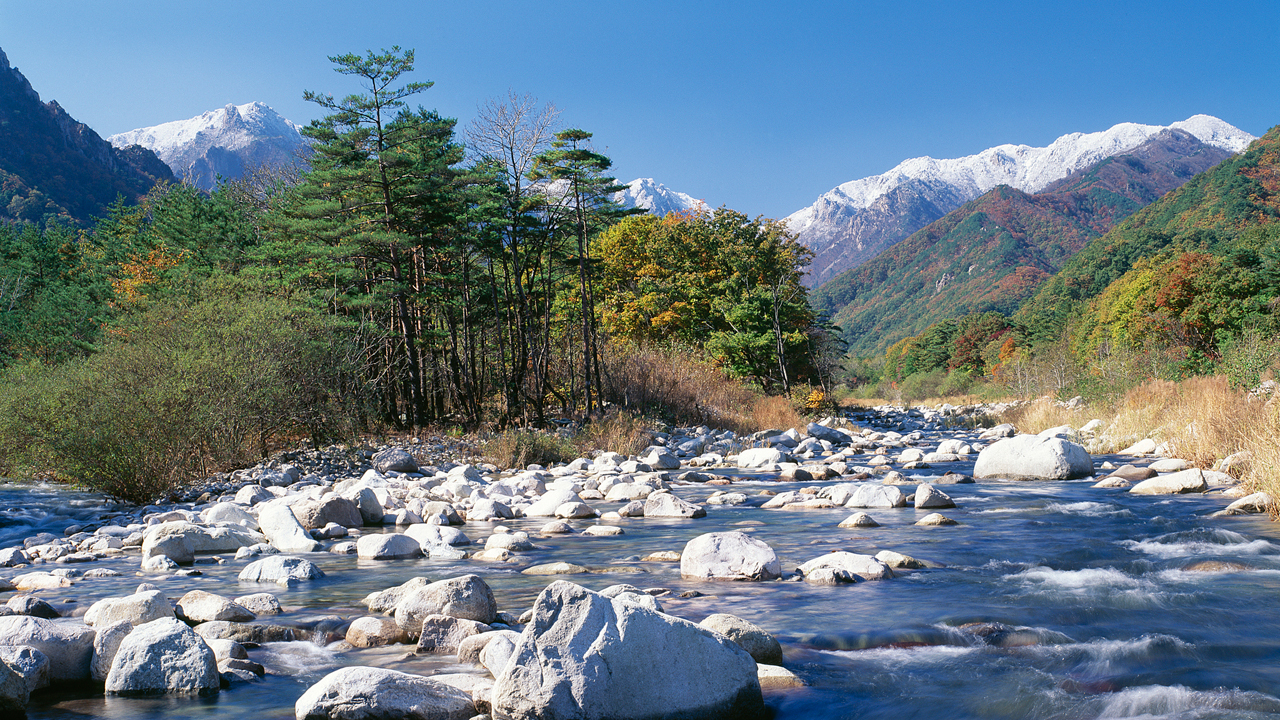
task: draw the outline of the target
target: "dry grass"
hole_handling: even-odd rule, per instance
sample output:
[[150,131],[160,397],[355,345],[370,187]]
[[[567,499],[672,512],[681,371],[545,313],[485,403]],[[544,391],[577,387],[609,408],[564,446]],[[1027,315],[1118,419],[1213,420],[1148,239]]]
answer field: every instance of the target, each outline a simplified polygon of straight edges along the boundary
[[1062,407],[1047,399],[1019,406],[1002,415],[1001,420],[1015,424],[1021,432],[1038,432],[1051,427],[1067,425],[1078,428],[1090,419],[1097,418],[1104,420],[1104,432],[1089,447],[1093,452],[1116,452],[1144,438],[1150,438],[1167,447],[1169,455],[1184,459],[1198,467],[1210,469],[1225,457],[1240,452],[1252,452],[1253,460],[1241,477],[1250,489],[1269,492],[1274,498],[1280,499],[1280,406],[1231,388],[1226,377],[1191,377],[1180,382],[1151,381],[1131,389],[1112,407],[1088,407],[1075,410]]
[[767,397],[758,389],[727,377],[722,371],[704,362],[692,351],[643,347],[610,347],[604,359],[607,398],[629,412],[660,416],[679,425],[703,425],[745,434],[768,428],[803,426],[804,420],[785,398]]
[[751,408],[751,416],[754,422],[754,431],[769,429],[775,429],[784,430],[792,428],[804,429],[808,421],[797,412],[792,402],[787,398],[779,396],[757,397]]
[[481,446],[482,460],[504,468],[524,468],[533,463],[548,466],[562,462],[568,462],[578,457],[577,447],[571,442],[550,432],[533,430],[512,430],[495,435],[485,440]]
[[1034,401],[1022,404],[1003,413],[998,417],[1001,422],[1013,423],[1021,433],[1038,433],[1047,429],[1067,425],[1078,428],[1094,417],[1088,408],[1073,409],[1060,406],[1050,398],[1041,398]]
[[574,440],[578,448],[585,455],[594,450],[611,451],[626,455],[637,455],[652,443],[654,427],[652,423],[631,413],[623,411],[611,411],[603,417],[588,423]]

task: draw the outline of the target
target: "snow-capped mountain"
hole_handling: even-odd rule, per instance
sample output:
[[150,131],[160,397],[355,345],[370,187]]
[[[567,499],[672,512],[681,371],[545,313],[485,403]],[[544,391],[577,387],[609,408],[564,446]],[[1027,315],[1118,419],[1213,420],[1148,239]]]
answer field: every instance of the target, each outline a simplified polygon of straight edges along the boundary
[[[1130,152],[1167,128],[1163,126],[1123,123],[1101,132],[1067,134],[1043,148],[1009,144],[997,146],[970,156],[954,159],[914,158],[905,161],[886,173],[845,183],[820,196],[814,204],[791,215],[786,220],[804,245],[816,252],[806,283],[817,286],[843,271],[856,266],[963,204],[1002,184],[1030,193],[1039,192],[1054,182],[1109,157]],[[1198,115],[1166,127],[1188,132],[1203,143],[1235,153],[1243,150],[1256,138],[1223,121],[1207,115]]]
[[615,193],[613,200],[626,208],[638,208],[647,210],[653,214],[661,216],[673,212],[693,211],[698,213],[709,208],[706,203],[687,194],[672,190],[650,178],[639,178],[627,183],[627,189]]
[[297,126],[260,101],[242,105],[228,105],[187,120],[175,121],[110,136],[107,141],[119,148],[137,144],[150,149],[173,170],[174,175],[206,190],[213,189],[219,176],[228,179],[240,178],[248,167],[296,163],[305,155],[306,143]]

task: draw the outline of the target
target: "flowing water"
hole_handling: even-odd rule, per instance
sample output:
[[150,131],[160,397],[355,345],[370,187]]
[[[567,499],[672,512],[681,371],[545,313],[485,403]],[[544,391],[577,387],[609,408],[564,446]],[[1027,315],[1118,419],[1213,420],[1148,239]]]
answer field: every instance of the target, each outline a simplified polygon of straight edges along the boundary
[[[766,701],[780,720],[820,718],[1280,718],[1280,530],[1263,516],[1208,517],[1228,502],[1220,496],[1136,496],[1083,481],[1049,483],[983,481],[942,487],[959,506],[942,512],[962,523],[956,527],[917,527],[912,523],[925,513],[910,508],[868,510],[882,527],[848,530],[836,527],[851,511],[843,509],[798,511],[709,506],[707,518],[687,520],[634,519],[619,521],[626,534],[615,537],[558,536],[535,538],[539,550],[521,554],[521,564],[429,561],[362,562],[351,556],[313,555],[328,577],[292,588],[237,584],[236,576],[247,560],[199,566],[200,577],[138,577],[136,556],[96,564],[121,570],[123,577],[78,580],[72,589],[38,593],[66,612],[105,596],[129,594],[143,578],[175,598],[195,587],[231,596],[266,590],[276,593],[288,612],[272,622],[308,626],[325,616],[355,617],[363,613],[359,598],[419,575],[439,579],[466,572],[478,572],[493,588],[501,609],[520,614],[552,578],[520,575],[521,566],[561,560],[592,567],[597,573],[562,577],[597,590],[618,582],[673,591],[659,599],[669,613],[695,621],[717,611],[737,614],[773,632],[784,644],[787,665],[809,684],[804,689],[766,692]],[[30,719],[193,718],[260,720],[293,718],[293,703],[312,682],[342,665],[371,664],[419,673],[472,671],[443,656],[413,657],[409,646],[344,652],[313,642],[268,644],[250,654],[270,672],[261,683],[238,684],[209,699],[104,699],[99,686],[37,694],[28,709]],[[700,533],[727,529],[746,530],[775,548],[786,570],[832,550],[899,552],[946,567],[898,573],[897,579],[829,588],[796,582],[706,583],[681,580],[678,565],[639,562],[650,551],[677,550]],[[40,488],[0,490],[0,536],[6,544],[37,529],[58,529],[98,511],[94,499]],[[801,488],[742,473],[731,489],[750,494]],[[701,502],[717,487],[680,486],[677,495]],[[483,540],[489,525],[472,523],[463,528],[473,540]],[[535,534],[545,518],[506,522]],[[918,471],[920,479],[971,463]],[[1186,568],[1199,561],[1222,561],[1205,571]],[[602,512],[617,504],[591,501]],[[688,589],[704,595],[679,598]]]

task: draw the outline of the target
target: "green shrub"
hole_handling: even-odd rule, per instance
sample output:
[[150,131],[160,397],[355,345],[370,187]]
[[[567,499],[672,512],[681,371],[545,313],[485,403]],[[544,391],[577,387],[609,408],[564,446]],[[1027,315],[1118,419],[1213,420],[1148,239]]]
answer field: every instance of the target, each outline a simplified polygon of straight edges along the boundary
[[318,440],[349,433],[355,408],[342,388],[348,385],[348,345],[339,329],[322,316],[277,300],[228,296],[187,306],[161,303],[113,331],[101,351],[90,358],[53,367],[30,364],[11,369],[0,381],[0,465],[14,474],[56,476],[129,502],[149,502],[212,472],[246,464],[265,453],[270,438],[282,433],[304,433]]

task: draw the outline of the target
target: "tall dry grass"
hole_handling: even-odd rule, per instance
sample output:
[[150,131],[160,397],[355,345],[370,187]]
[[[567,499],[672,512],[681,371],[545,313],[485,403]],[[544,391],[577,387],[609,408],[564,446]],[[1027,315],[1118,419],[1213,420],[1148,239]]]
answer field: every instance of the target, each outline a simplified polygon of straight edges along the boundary
[[1210,469],[1227,456],[1243,452],[1252,453],[1252,458],[1241,477],[1248,489],[1267,492],[1280,501],[1280,404],[1232,388],[1226,376],[1191,378],[1177,382],[1156,380],[1131,388],[1113,406],[1095,406],[1076,409],[1065,408],[1048,399],[1022,405],[1003,414],[1000,418],[1017,426],[1019,431],[1032,433],[1063,425],[1078,428],[1095,417],[1105,422],[1102,434],[1089,444],[1094,453],[1116,452],[1144,438],[1150,438],[1167,447],[1169,455],[1184,459],[1198,467]]
[[720,370],[701,360],[693,351],[650,347],[615,346],[610,348],[604,359],[605,392],[607,399],[633,414],[661,416],[679,425],[707,425],[714,428],[729,429],[739,433],[750,433],[769,428],[804,427],[805,421],[786,398],[769,397],[755,387],[729,378]]

